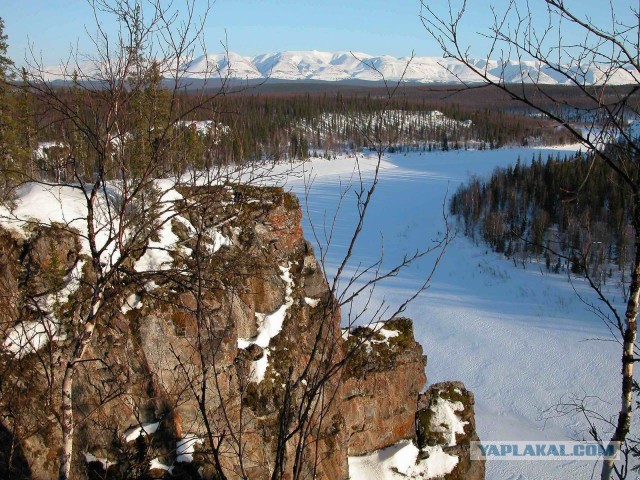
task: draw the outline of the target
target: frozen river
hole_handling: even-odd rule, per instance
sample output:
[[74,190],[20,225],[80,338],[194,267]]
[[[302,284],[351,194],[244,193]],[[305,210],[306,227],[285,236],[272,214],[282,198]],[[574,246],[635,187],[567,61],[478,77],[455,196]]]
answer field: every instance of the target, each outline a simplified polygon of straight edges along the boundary
[[[449,246],[427,291],[410,304],[404,315],[413,319],[416,336],[428,356],[427,375],[429,384],[445,380],[460,380],[475,393],[477,427],[481,440],[567,440],[586,436],[584,420],[575,415],[557,416],[550,410],[557,404],[592,395],[602,397],[597,407],[604,413],[614,413],[619,406],[619,347],[602,321],[587,310],[564,275],[544,275],[534,266],[515,268],[513,263],[460,235]],[[458,151],[386,155],[376,192],[365,220],[365,226],[348,269],[351,273],[360,265],[370,264],[384,250],[384,264],[390,266],[404,255],[429,246],[444,230],[443,203],[471,175],[487,175],[496,167],[515,163],[519,156],[525,162],[537,155],[573,153],[575,146],[555,149],[518,148],[489,151]],[[291,186],[301,197],[305,216],[305,235],[313,241],[312,221],[321,245],[326,246],[337,205],[341,204],[326,257],[327,271],[331,274],[343,256],[357,218],[353,193],[358,184],[349,174],[353,160],[339,158],[333,162],[311,161],[313,183],[308,189],[308,203],[301,180]],[[590,478],[594,465],[590,463],[547,461],[494,462],[487,463],[487,479],[547,479]],[[374,291],[369,309],[384,300],[392,307],[411,295],[429,273],[434,259],[433,255],[406,269]],[[591,294],[579,280],[573,285],[588,298]],[[373,174],[369,168],[363,173],[366,184]],[[349,185],[351,189],[342,201],[340,193]]]

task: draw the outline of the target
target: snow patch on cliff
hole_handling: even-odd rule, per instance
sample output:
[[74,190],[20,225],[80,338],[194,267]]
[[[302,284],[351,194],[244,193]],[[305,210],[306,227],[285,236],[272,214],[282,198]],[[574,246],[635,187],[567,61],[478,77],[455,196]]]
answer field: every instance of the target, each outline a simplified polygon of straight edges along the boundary
[[462,402],[452,402],[438,396],[435,406],[433,404],[430,409],[433,413],[431,420],[431,426],[434,431],[442,433],[448,446],[456,446],[456,434],[464,434],[464,426],[469,423],[461,420],[456,413],[456,412],[465,410]]
[[304,300],[306,304],[312,308],[314,308],[320,303],[320,299],[316,299],[308,297],[304,297],[306,298]]
[[159,186],[166,186],[162,195],[159,200],[159,208],[158,221],[160,227],[157,233],[159,238],[157,241],[149,240],[144,254],[135,262],[134,269],[139,272],[152,271],[150,272],[165,270],[172,265],[173,259],[169,252],[176,249],[179,241],[178,236],[172,231],[171,219],[177,215],[174,206],[175,202],[183,199],[182,195],[168,185],[163,185],[168,181],[158,181]]
[[85,460],[87,464],[97,462],[101,464],[103,470],[106,472],[110,465],[116,465],[117,462],[112,462],[107,459],[108,458],[103,458],[97,457],[92,454],[88,452],[84,452]]
[[176,442],[176,462],[182,462],[189,463],[193,461],[193,456],[195,452],[195,446],[198,444],[202,444],[203,440],[197,436],[193,434],[187,434],[181,439]]
[[58,291],[35,298],[36,307],[40,315],[40,319],[33,321],[20,320],[16,325],[7,331],[3,345],[4,349],[12,354],[17,358],[22,358],[26,355],[39,350],[50,341],[58,341],[64,336],[59,334],[60,321],[55,316],[55,307],[68,303],[69,299],[77,290],[80,286],[80,281],[84,264],[84,260],[78,260],[71,271],[64,279],[64,286]]
[[208,231],[208,235],[211,239],[212,243],[207,245],[207,250],[208,248],[209,253],[213,254],[220,250],[224,246],[231,246],[232,244],[231,240],[227,237],[222,234],[214,228],[213,228]]
[[420,451],[410,440],[404,440],[394,445],[363,456],[348,458],[350,480],[395,480],[411,478],[428,479],[444,476],[452,471],[458,463],[458,458],[444,452],[440,446],[428,447],[421,453],[427,457],[419,460]]
[[251,370],[251,380],[260,383],[264,378],[268,366],[269,346],[272,338],[279,334],[282,328],[287,312],[294,302],[293,297],[294,282],[290,272],[291,262],[286,266],[279,266],[282,273],[280,277],[285,283],[285,303],[274,312],[272,314],[256,313],[256,317],[258,326],[258,335],[248,339],[238,338],[238,348],[245,349],[254,344],[263,348],[263,356],[259,359],[253,362]]
[[143,423],[139,426],[130,429],[125,432],[125,441],[128,443],[134,441],[141,436],[145,436],[153,434],[158,430],[159,426],[159,421],[154,423]]
[[11,352],[16,358],[21,358],[40,349],[51,339],[55,338],[58,328],[55,324],[48,316],[39,321],[27,321],[21,322],[9,330],[3,345],[6,351]]
[[141,297],[136,294],[132,294],[128,296],[120,310],[122,314],[125,314],[132,310],[141,308],[142,304]]

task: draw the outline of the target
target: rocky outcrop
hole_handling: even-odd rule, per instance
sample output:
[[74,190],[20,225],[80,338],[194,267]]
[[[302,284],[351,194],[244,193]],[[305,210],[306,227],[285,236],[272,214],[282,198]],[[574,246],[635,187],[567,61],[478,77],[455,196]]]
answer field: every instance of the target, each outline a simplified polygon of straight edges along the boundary
[[[356,352],[347,364],[342,390],[343,400],[342,411],[345,417],[349,439],[349,455],[355,456],[365,454],[394,444],[401,440],[415,438],[415,422],[416,400],[426,381],[424,373],[426,362],[421,346],[414,340],[412,322],[406,318],[391,320],[385,324],[358,328],[348,334],[346,342],[347,350],[352,349]],[[359,343],[363,346],[355,348]]]
[[419,396],[418,409],[416,416],[417,444],[428,458],[428,450],[439,446],[445,454],[453,456],[458,459],[454,469],[443,477],[447,480],[480,480],[485,478],[485,462],[476,460],[471,461],[470,454],[470,442],[480,441],[475,428],[474,405],[474,395],[460,382],[442,382],[430,386],[428,390]]
[[[221,471],[228,478],[268,479],[276,468],[288,479],[296,471],[304,478],[348,479],[349,458],[416,438],[416,405],[425,382],[423,349],[414,340],[411,320],[401,319],[342,332],[340,311],[301,228],[301,212],[296,198],[280,189],[229,185],[180,191],[169,229],[174,242],[165,248],[172,264],[157,271],[140,271],[141,259],[154,260],[150,244],[139,249],[133,258],[122,264],[103,295],[97,326],[82,362],[77,365],[73,394],[75,420],[73,472],[79,478],[218,478]],[[0,428],[0,472],[4,478],[51,478],[56,476],[61,438],[59,423],[61,378],[84,318],[96,275],[78,234],[62,225],[41,225],[18,232],[0,229],[0,297],[9,307],[0,310],[1,353]],[[418,440],[426,445],[435,441],[437,428],[430,425],[429,436],[418,421]],[[462,472],[464,445],[461,436],[457,444]],[[434,395],[420,398],[427,411]],[[466,402],[463,420],[472,424]],[[153,242],[162,244],[162,232]]]

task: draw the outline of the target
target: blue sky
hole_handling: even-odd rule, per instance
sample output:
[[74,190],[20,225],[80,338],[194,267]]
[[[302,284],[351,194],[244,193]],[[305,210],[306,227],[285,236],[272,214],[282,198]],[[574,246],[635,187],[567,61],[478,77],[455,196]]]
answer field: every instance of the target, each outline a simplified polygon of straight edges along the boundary
[[[436,42],[426,33],[420,21],[420,2],[416,0],[216,0],[207,20],[205,36],[207,49],[210,53],[222,52],[221,42],[227,35],[229,50],[244,55],[291,50],[356,51],[377,55],[387,54],[399,57],[411,54],[437,56],[441,54]],[[71,45],[79,44],[81,51],[91,53],[91,47],[85,32],[85,26],[91,31],[95,30],[92,12],[85,0],[1,0],[0,15],[5,21],[5,33],[9,35],[10,55],[20,65],[30,42],[37,56],[41,56],[45,65],[57,64],[69,51]],[[475,33],[491,24],[489,2],[482,0],[469,0],[469,8],[465,25],[463,42],[471,46],[471,54],[480,57],[486,49],[486,42]],[[589,15],[600,20],[607,17],[606,0],[566,0],[566,4],[574,8],[582,15]],[[637,5],[635,0],[614,0],[614,8],[624,17],[631,18],[629,7]],[[434,9],[444,13],[445,2],[441,0],[428,0]],[[543,13],[541,0],[531,0],[530,4]],[[505,5],[505,0],[492,2],[499,7]],[[204,0],[197,0],[197,4],[204,5]],[[174,0],[176,6],[182,0]]]

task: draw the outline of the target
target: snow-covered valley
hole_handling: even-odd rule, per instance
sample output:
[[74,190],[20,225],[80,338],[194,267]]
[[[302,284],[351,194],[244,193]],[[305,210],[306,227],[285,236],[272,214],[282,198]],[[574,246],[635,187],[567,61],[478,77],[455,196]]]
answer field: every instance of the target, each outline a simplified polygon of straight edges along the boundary
[[[459,235],[448,248],[429,289],[409,306],[405,315],[414,320],[416,336],[429,358],[426,371],[429,384],[444,380],[460,380],[475,393],[477,426],[481,440],[562,440],[588,438],[584,420],[577,413],[559,417],[553,407],[591,396],[601,397],[591,403],[603,415],[613,414],[619,406],[619,349],[604,322],[587,310],[573,289],[593,300],[593,295],[582,281],[569,282],[566,275],[544,275],[535,267],[516,267],[487,248]],[[514,163],[518,157],[525,161],[536,155],[573,153],[578,145],[548,149],[517,148],[488,151],[453,151],[424,154],[386,155],[375,196],[353,259],[350,263],[352,270],[379,257],[383,240],[386,266],[428,244],[444,230],[443,203],[471,175],[487,175],[496,167]],[[319,233],[332,221],[343,190],[349,183],[349,171],[354,159],[340,158],[334,162],[312,161],[306,176],[314,180],[309,188],[305,226],[306,238],[313,239],[311,223]],[[528,461],[495,461],[487,463],[487,479],[547,479],[590,478],[595,466],[590,462]],[[431,268],[433,256],[412,266],[373,292],[374,301],[400,302],[418,288]],[[331,274],[344,254],[356,217],[352,194],[347,194],[338,213],[331,246],[327,256],[327,271]],[[289,186],[304,199],[305,188],[303,182],[297,178]],[[325,241],[321,232],[320,243]]]
[[[604,416],[614,415],[619,405],[619,348],[606,325],[585,307],[575,292],[593,301],[595,297],[580,278],[570,282],[566,274],[545,274],[533,264],[524,268],[459,235],[449,245],[427,290],[409,305],[404,315],[413,319],[415,335],[428,357],[426,372],[429,384],[449,380],[461,380],[475,395],[476,423],[481,441],[565,440],[588,438],[584,419],[574,412],[560,416],[554,407],[587,398],[591,407]],[[383,266],[388,267],[428,246],[444,232],[448,198],[460,184],[474,175],[488,175],[497,167],[515,163],[518,158],[525,163],[536,155],[570,155],[580,147],[576,145],[556,148],[517,148],[493,150],[433,152],[385,155],[380,165],[379,182],[341,286],[355,272],[372,263],[384,252]],[[323,259],[330,281],[347,250],[358,217],[354,194],[359,186],[355,156],[340,155],[332,160],[314,158],[305,163],[286,164],[230,175],[237,182],[283,182],[301,198],[306,239],[316,243],[316,258]],[[431,254],[401,271],[399,275],[380,284],[369,296],[367,290],[356,299],[353,311],[365,313],[360,323],[384,301],[391,307],[388,314],[419,288],[430,273],[436,255]],[[487,463],[487,478],[520,480],[589,478],[598,467],[589,462],[535,461],[495,461]],[[382,451],[353,460],[352,478],[389,480],[399,478],[396,474],[385,474],[382,467],[412,473],[418,449],[402,442]],[[13,212],[24,217],[39,215],[44,222],[84,218],[80,200],[54,187],[47,195],[58,192],[58,198],[25,196],[27,209]],[[293,282],[287,266],[279,266],[278,276],[286,284],[284,304],[271,315],[260,314],[256,338],[239,338],[239,345],[248,346],[252,343],[268,349],[270,340],[280,331],[286,310],[292,305]],[[377,163],[375,155],[357,156],[362,183],[369,186]],[[32,332],[27,327],[4,342],[8,351],[23,346],[22,338]],[[177,241],[162,229],[157,247],[170,247]],[[123,307],[123,313],[140,308],[140,299],[133,294]],[[212,231],[213,253],[230,241]],[[147,251],[146,263],[162,260],[153,243]],[[261,364],[255,364],[253,374],[259,382],[266,368],[267,354]],[[620,292],[612,288],[613,302],[621,304]],[[167,191],[172,192],[172,182],[165,181]],[[356,282],[355,289],[366,280],[366,275]],[[349,311],[343,311],[343,320],[349,317]],[[313,298],[304,301],[313,306]]]

